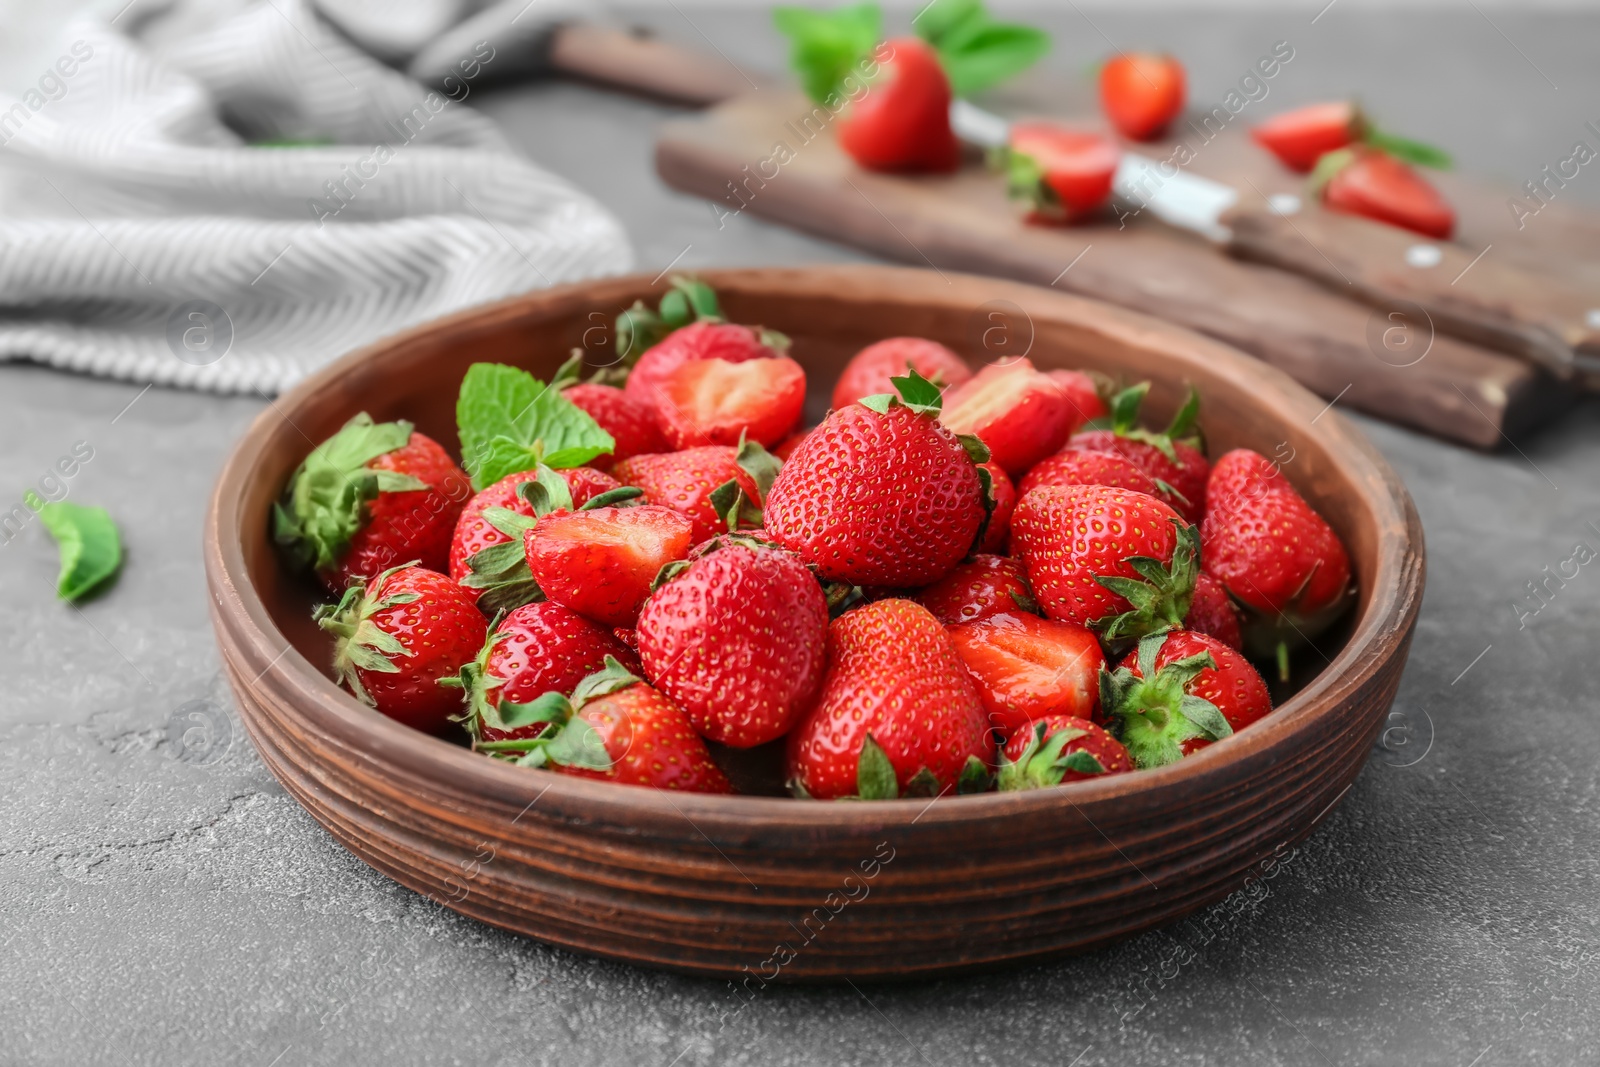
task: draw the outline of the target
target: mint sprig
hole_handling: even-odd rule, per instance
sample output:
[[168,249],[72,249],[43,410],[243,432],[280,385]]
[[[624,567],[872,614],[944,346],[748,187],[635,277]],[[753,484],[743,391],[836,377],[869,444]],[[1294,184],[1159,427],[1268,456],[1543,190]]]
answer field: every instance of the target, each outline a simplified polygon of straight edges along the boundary
[[457,417],[464,464],[477,491],[511,474],[544,465],[558,470],[580,466],[614,449],[616,441],[585,412],[565,398],[558,389],[548,387],[526,371],[502,364],[481,363],[472,365],[463,379],[457,405]]
[[882,15],[877,3],[858,3],[823,12],[797,7],[779,7],[772,12],[776,28],[791,39],[790,62],[808,96],[818,104],[830,104],[830,98],[837,102],[845,78],[859,69],[882,37]]
[[916,16],[914,23],[917,34],[936,48],[955,97],[967,97],[992,87],[1025,70],[1049,51],[1051,43],[1048,33],[1032,27],[997,21],[989,16],[980,0],[936,0]]

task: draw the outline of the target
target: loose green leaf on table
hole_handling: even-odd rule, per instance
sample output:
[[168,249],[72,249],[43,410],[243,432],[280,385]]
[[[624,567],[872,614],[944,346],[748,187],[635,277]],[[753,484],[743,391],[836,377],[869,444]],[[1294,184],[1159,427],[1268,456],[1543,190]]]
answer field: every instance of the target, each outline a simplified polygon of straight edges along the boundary
[[123,556],[119,530],[105,509],[62,502],[45,503],[38,511],[40,519],[59,547],[61,564],[57,585],[58,597],[74,603],[103,587],[119,571]]

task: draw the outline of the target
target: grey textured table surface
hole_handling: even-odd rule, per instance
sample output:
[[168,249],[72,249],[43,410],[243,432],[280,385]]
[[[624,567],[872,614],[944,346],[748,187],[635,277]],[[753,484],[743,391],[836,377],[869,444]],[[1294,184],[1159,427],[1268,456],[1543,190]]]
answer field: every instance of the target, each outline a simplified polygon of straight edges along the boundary
[[[1564,1064],[1600,1058],[1599,703],[1594,686],[1600,575],[1584,565],[1534,615],[1526,586],[1600,538],[1600,405],[1592,404],[1493,457],[1476,454],[1359,419],[1412,488],[1427,531],[1431,578],[1389,738],[1324,825],[1254,896],[1231,899],[1213,937],[1191,923],[1056,965],[915,986],[768,990],[744,1012],[728,987],[582,958],[474,924],[384,879],[342,850],[276,784],[237,729],[208,622],[199,554],[203,503],[224,454],[262,402],[191,395],[14,366],[0,368],[0,487],[16,498],[79,441],[95,453],[71,483],[72,499],[107,505],[122,523],[130,549],[127,571],[111,595],[75,611],[51,598],[55,554],[36,524],[0,552],[0,1063],[297,1065],[314,1063],[815,1064]],[[1274,90],[1286,105],[1356,88],[1396,129],[1434,136],[1474,168],[1520,179],[1563,157],[1600,100],[1592,52],[1600,17],[1520,14],[1499,8],[1386,15],[1345,3],[1311,23],[1320,2],[1278,14],[1061,14],[1056,67],[1070,72],[1115,42],[1171,44],[1189,61],[1195,100],[1215,96],[1271,40],[1292,38],[1303,57]],[[649,171],[650,128],[668,109],[577,87],[545,84],[485,93],[480,102],[536,158],[579,182],[618,212],[635,236],[642,266],[703,266],[853,259],[851,254],[743,217],[719,232],[704,205],[666,192]],[[761,65],[775,62],[778,46],[754,14],[664,8],[663,31]],[[1570,194],[1600,202],[1600,178],[1585,171]]]

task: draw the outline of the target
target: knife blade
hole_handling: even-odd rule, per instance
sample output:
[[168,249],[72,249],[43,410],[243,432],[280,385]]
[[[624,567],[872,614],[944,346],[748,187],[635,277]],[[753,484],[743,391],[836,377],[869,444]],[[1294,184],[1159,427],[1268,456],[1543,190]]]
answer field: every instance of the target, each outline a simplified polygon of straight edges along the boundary
[[[1379,309],[1423,312],[1433,329],[1524,358],[1564,379],[1600,375],[1600,293],[1556,273],[1504,262],[1456,243],[1438,242],[1365,218],[1326,211],[1294,194],[1263,195],[1187,172],[1175,164],[1124,151],[1112,181],[1121,223],[1146,212],[1163,223],[1204,236],[1236,257],[1264,263],[1305,276]],[[1002,148],[1009,142],[1010,122],[967,102],[955,101],[950,110],[951,127],[960,138],[987,148]]]

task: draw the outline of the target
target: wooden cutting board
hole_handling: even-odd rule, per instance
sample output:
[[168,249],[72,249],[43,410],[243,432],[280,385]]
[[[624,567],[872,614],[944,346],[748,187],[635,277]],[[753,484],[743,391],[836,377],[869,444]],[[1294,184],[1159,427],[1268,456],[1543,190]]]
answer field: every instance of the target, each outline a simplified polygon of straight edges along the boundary
[[[1421,322],[1396,319],[1294,274],[1233,259],[1209,244],[1143,216],[1064,228],[1029,225],[976,154],[959,173],[947,176],[896,176],[863,171],[838,149],[831,131],[801,122],[813,106],[801,95],[765,88],[663,127],[656,146],[657,170],[669,186],[705,197],[717,225],[732,225],[743,212],[759,215],[891,258],[940,270],[991,274],[1075,292],[1145,312],[1226,341],[1280,368],[1322,396],[1351,408],[1475,447],[1494,448],[1536,426],[1571,402],[1572,390],[1515,358],[1427,330]],[[1506,195],[1447,175],[1442,183],[1460,212],[1459,241],[1469,247],[1530,262],[1560,262],[1600,280],[1600,219],[1556,202],[1518,231]],[[1188,129],[1188,143],[1200,146],[1189,171],[1233,184],[1248,195],[1303,192],[1304,179],[1285,171],[1237,129],[1227,129],[1207,142]],[[1129,146],[1157,160],[1168,156],[1170,145]]]

